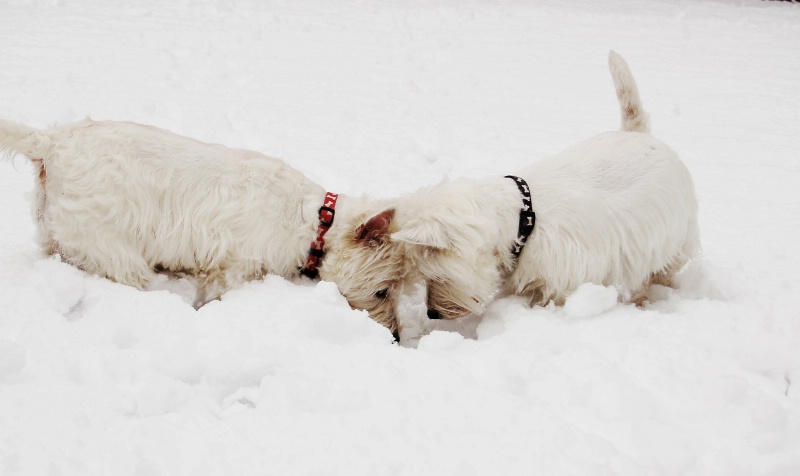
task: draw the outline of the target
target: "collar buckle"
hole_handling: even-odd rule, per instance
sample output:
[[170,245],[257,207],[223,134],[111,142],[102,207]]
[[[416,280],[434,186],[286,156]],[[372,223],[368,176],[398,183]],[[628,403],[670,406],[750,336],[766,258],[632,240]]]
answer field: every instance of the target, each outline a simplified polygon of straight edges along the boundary
[[[335,215],[335,209],[324,205],[318,210],[320,226],[329,228],[332,226]],[[331,217],[326,221],[323,216],[323,212],[327,213]],[[335,207],[335,201],[334,204]]]

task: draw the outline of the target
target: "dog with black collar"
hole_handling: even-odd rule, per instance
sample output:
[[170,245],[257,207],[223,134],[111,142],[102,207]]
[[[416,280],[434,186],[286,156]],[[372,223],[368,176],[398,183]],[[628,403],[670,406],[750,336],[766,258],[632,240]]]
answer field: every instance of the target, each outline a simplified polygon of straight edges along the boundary
[[[480,180],[464,179],[447,182],[422,190],[398,202],[397,212],[408,218],[390,238],[403,244],[408,275],[421,277],[427,285],[427,315],[433,319],[453,319],[481,313],[495,296],[513,294],[528,296],[532,305],[553,302],[559,305],[584,282],[617,287],[622,301],[642,304],[651,284],[671,285],[673,276],[699,252],[698,207],[691,175],[676,153],[649,133],[649,119],[642,107],[637,86],[624,59],[612,51],[608,61],[621,109],[622,130],[606,132],[571,147],[556,156],[534,163],[514,176]],[[523,224],[533,222],[529,237],[523,233]]]

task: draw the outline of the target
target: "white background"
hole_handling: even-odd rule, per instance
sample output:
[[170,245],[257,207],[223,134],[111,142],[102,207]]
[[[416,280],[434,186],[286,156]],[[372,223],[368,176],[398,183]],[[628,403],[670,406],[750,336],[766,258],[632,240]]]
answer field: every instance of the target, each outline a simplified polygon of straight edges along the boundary
[[0,116],[38,127],[85,118],[127,120],[152,124],[205,141],[253,149],[282,158],[333,192],[390,198],[452,177],[504,175],[597,133],[618,128],[619,112],[605,60],[612,47],[627,59],[636,78],[656,136],[678,151],[693,174],[699,198],[703,256],[683,272],[677,292],[661,288],[645,310],[617,304],[607,288],[583,287],[564,308],[529,308],[517,297],[494,302],[482,320],[431,325],[417,294],[403,300],[404,347],[391,344],[391,335],[361,312],[351,310],[332,284],[291,283],[273,276],[250,284],[195,312],[174,293],[139,291],[88,275],[37,252],[27,197],[35,181],[24,158],[0,162],[0,475],[590,475],[800,475],[800,188],[800,4],[749,0],[439,1],[196,1],[4,0],[0,2]]

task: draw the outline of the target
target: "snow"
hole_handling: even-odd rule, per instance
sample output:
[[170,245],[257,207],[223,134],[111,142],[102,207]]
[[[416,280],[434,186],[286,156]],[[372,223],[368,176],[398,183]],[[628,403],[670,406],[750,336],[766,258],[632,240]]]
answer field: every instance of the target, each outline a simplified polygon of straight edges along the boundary
[[389,198],[450,177],[503,175],[599,132],[618,127],[618,110],[605,61],[612,47],[630,62],[656,135],[677,150],[693,174],[700,202],[703,256],[682,273],[677,290],[657,287],[645,309],[616,303],[615,290],[591,285],[582,288],[562,307],[529,308],[516,296],[495,301],[480,320],[428,322],[418,289],[403,298],[403,346],[394,345],[388,331],[348,306],[331,283],[292,282],[273,276],[248,284],[195,312],[180,291],[141,292],[84,273],[36,251],[28,197],[34,180],[22,158],[0,164],[0,475],[203,475],[260,474],[429,475],[534,474],[657,475],[800,475],[800,251],[800,190],[800,88],[800,5],[746,0],[484,2],[476,0],[427,2],[194,1],[9,0],[0,5],[2,117],[38,126],[84,118],[130,120],[157,125],[202,140],[258,150],[284,159],[332,191]]
[[618,292],[616,288],[609,286],[605,286],[589,283],[585,283],[578,288],[568,299],[564,306],[564,312],[566,316],[573,318],[587,318],[595,316],[610,310],[616,306],[618,299]]

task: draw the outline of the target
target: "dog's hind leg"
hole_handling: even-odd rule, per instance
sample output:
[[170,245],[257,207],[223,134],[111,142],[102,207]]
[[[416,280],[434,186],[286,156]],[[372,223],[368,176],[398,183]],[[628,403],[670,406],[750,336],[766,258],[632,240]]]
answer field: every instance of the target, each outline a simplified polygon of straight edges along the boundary
[[643,284],[640,290],[634,293],[630,301],[638,307],[642,307],[648,299],[647,296],[652,286],[657,285],[675,289],[673,279],[676,273],[682,268],[686,261],[671,264],[661,270],[651,273],[647,280]]
[[659,285],[667,287],[673,287],[672,279],[675,273],[669,268],[662,270],[651,274],[649,282],[649,286],[655,285]]

